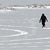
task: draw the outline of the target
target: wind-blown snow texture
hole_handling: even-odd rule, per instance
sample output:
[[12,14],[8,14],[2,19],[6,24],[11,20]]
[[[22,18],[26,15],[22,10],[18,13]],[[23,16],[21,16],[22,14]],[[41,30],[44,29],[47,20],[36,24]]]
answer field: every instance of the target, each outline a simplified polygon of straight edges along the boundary
[[[31,8],[33,9],[18,9],[14,10],[10,11],[12,10],[8,11],[4,9],[2,10],[0,10],[0,50],[49,50],[50,48],[50,9],[42,8],[44,9],[35,9]],[[6,0],[7,1],[4,0],[0,0],[1,2],[1,3],[5,4],[6,5],[10,3],[13,4],[13,3],[16,4],[24,4],[24,6],[26,1],[26,4],[35,3],[35,2],[38,3],[39,2],[39,4],[42,0],[39,1],[37,2],[37,0],[33,1],[35,0],[33,0],[29,1],[31,0],[25,0],[27,1],[23,0],[22,1],[20,0],[16,1],[18,0],[8,0],[10,1]],[[46,16],[48,20],[48,22],[46,22],[46,27],[44,28],[43,29],[41,23],[39,23],[39,19],[40,19],[42,13],[44,13]],[[47,0],[43,1],[42,4],[43,2],[47,3],[48,2],[49,4],[49,1]],[[4,3],[2,2],[4,1]]]
[[[7,49],[10,50],[37,50],[38,49],[39,50],[50,49],[50,9],[17,9],[16,11],[4,12],[0,12],[0,49],[4,50],[2,49],[7,50]],[[40,18],[42,13],[46,13],[44,14],[46,15],[48,19],[48,24],[46,21],[46,27],[42,29],[42,27],[40,23],[39,24],[39,20]]]

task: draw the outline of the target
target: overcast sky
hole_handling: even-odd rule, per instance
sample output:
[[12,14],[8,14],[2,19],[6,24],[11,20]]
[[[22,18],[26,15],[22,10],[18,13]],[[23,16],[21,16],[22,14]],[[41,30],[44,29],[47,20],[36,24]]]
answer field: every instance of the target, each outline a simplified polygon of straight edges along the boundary
[[37,4],[50,4],[50,0],[0,0],[0,4],[7,5],[15,5],[13,4],[22,5],[32,4],[36,3]]

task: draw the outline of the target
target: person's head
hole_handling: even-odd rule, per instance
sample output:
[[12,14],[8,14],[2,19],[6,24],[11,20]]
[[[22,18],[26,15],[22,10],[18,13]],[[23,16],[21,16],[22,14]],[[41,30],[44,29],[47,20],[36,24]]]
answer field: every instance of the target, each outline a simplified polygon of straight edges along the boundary
[[44,16],[44,13],[41,15]]

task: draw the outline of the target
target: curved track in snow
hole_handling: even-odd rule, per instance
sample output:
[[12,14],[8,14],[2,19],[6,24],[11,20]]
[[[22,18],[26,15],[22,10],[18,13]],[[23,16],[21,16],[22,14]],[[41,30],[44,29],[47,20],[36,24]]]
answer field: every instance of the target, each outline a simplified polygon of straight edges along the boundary
[[[0,36],[1,37],[10,37],[19,36],[28,34],[29,33],[21,30],[12,29],[8,28],[0,28],[0,30],[8,31],[19,32],[19,34],[16,34],[4,36]],[[0,26],[7,27],[14,27],[16,26],[4,25],[0,25]]]

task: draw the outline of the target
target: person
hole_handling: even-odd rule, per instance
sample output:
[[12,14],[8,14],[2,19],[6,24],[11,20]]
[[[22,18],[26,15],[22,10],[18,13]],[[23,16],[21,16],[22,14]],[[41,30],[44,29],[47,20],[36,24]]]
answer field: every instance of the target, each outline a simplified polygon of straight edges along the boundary
[[45,13],[43,13],[39,21],[39,23],[42,22],[42,28],[45,27],[45,22],[47,21],[48,23],[48,21],[45,15],[43,14]]

